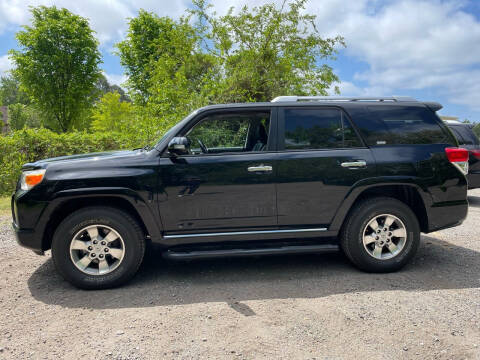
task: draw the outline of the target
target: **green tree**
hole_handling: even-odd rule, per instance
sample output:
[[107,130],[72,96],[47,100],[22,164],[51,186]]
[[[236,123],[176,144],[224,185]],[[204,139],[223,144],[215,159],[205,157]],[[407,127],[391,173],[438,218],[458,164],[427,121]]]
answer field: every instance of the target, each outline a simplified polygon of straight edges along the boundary
[[30,103],[29,99],[27,95],[24,91],[20,89],[20,83],[18,79],[10,73],[9,75],[0,77],[0,105],[8,106],[9,105],[18,103],[21,104],[28,104]]
[[101,74],[95,85],[97,91],[99,95],[99,97],[109,92],[118,92],[120,95],[120,100],[130,102],[131,100],[129,97],[121,87],[117,85],[111,85],[103,74]]
[[[145,104],[150,100],[155,82],[153,78],[160,67],[161,77],[167,72],[170,78],[174,77],[178,69],[184,64],[186,54],[190,55],[192,61],[199,56],[197,46],[200,40],[194,27],[190,25],[188,17],[176,21],[168,17],[160,17],[155,14],[141,10],[137,17],[130,19],[126,39],[116,45],[121,62],[128,76],[127,85],[134,100],[140,104]],[[199,74],[192,74],[192,80]],[[195,65],[190,66],[191,71]]]
[[98,66],[101,61],[97,41],[86,19],[73,14],[65,9],[59,9],[54,6],[50,7],[40,6],[31,9],[32,17],[32,26],[25,26],[23,31],[19,31],[16,35],[21,50],[10,50],[11,58],[15,65],[14,74],[19,80],[22,88],[30,97],[41,111],[50,119],[54,121],[50,126],[63,132],[72,129],[82,116],[86,114],[93,100],[95,84],[101,74]]
[[8,111],[9,125],[11,130],[20,130],[25,127],[32,128],[38,128],[42,126],[43,119],[41,115],[38,110],[32,105],[26,105],[18,103],[8,105]]
[[96,131],[119,131],[117,132],[133,131],[135,123],[135,119],[134,106],[129,102],[121,101],[121,95],[117,92],[106,92],[96,105],[92,114],[92,129]]
[[324,38],[319,34],[315,26],[315,16],[303,13],[307,0],[294,0],[290,2],[284,0],[280,7],[272,3],[250,9],[246,5],[237,13],[231,8],[225,16],[218,16],[204,0],[193,0],[194,8],[190,12],[198,18],[196,29],[204,40],[204,48],[218,60],[224,75],[223,81],[217,86],[218,100],[223,102],[268,101],[279,95],[326,95],[331,85],[339,80],[329,65],[320,62],[335,59],[336,47],[345,45],[343,37]]

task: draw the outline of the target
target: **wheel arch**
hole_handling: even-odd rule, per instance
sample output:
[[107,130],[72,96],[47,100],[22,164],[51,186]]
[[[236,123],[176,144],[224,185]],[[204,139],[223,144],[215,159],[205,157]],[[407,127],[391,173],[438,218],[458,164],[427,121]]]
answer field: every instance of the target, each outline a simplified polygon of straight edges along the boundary
[[42,250],[47,250],[51,248],[53,233],[61,222],[68,216],[74,212],[86,207],[97,206],[116,208],[126,212],[136,220],[147,238],[155,238],[160,237],[160,230],[155,222],[154,217],[150,214],[145,203],[131,198],[127,196],[117,195],[110,194],[110,195],[100,194],[80,195],[64,197],[55,200],[49,213],[48,218],[43,232],[42,243]]
[[397,183],[393,184],[375,184],[355,189],[343,202],[336,214],[330,226],[329,230],[339,232],[342,228],[346,220],[356,205],[360,202],[367,198],[379,196],[391,197],[403,202],[412,209],[418,220],[422,232],[428,232],[429,226],[427,208],[429,205],[429,200],[418,185],[409,183]]

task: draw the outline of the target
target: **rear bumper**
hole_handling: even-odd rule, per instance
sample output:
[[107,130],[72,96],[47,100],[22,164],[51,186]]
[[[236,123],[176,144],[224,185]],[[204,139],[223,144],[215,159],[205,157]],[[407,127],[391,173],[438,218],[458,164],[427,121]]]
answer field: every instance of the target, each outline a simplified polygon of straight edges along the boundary
[[448,202],[438,203],[431,207],[428,212],[428,232],[431,232],[443,229],[457,226],[463,223],[468,213],[468,201],[466,200],[464,201],[454,201]]
[[36,233],[32,230],[20,229],[17,224],[13,221],[12,225],[15,235],[18,244],[23,247],[27,248],[35,252],[36,254],[43,255],[42,244],[42,239],[38,237]]
[[472,172],[474,173],[470,173],[467,175],[468,187],[470,189],[480,188],[480,172]]

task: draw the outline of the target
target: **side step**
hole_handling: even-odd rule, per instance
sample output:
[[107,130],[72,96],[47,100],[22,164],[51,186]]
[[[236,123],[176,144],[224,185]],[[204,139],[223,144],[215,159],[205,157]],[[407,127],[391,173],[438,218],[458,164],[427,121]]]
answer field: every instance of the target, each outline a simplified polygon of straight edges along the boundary
[[186,250],[179,251],[167,250],[162,254],[165,258],[175,260],[182,260],[223,257],[239,257],[248,256],[271,255],[296,254],[316,253],[335,252],[339,250],[339,245],[324,244],[320,245],[287,246],[277,247],[255,248],[224,249],[202,250],[195,249],[190,251]]

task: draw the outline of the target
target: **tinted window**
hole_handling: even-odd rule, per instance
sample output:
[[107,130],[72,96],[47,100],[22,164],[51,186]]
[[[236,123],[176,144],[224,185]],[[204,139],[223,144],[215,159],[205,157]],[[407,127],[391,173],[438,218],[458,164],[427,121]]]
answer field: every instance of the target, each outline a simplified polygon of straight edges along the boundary
[[425,144],[442,143],[454,145],[456,142],[447,131],[440,126],[439,121],[434,113],[430,110],[424,107],[402,106],[383,106],[368,106],[368,113],[362,113],[357,120],[355,115],[354,120],[369,145],[410,144]]
[[479,141],[472,129],[465,125],[453,125],[455,126],[450,126],[450,128],[458,140],[461,145],[478,145]]
[[241,113],[227,113],[210,115],[206,117],[189,130],[186,136],[190,140],[192,154],[209,153],[234,152],[257,151],[265,151],[267,146],[268,139],[270,112],[243,112]]
[[313,149],[334,148],[357,147],[362,145],[353,129],[348,121],[339,109],[285,109],[285,149]]

